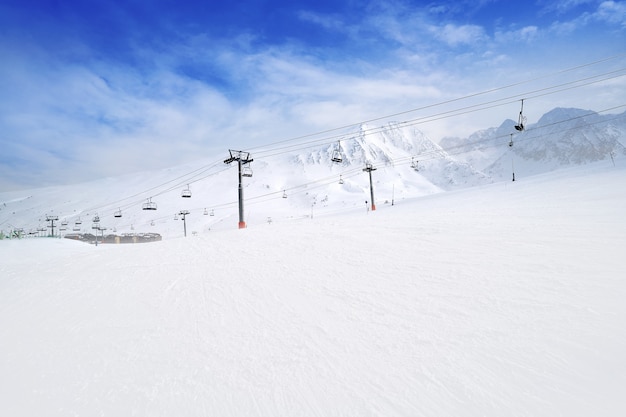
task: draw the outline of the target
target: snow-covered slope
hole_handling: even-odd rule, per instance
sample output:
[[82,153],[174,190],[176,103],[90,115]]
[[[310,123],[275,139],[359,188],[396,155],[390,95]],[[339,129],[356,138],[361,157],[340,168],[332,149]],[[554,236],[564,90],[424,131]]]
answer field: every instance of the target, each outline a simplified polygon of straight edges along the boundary
[[[528,124],[524,132],[518,134],[511,119],[497,127],[474,133],[466,139],[444,138],[439,146],[413,126],[403,123],[389,123],[383,126],[365,125],[336,135],[337,142],[313,137],[256,149],[251,152],[253,176],[244,178],[245,221],[250,226],[305,217],[328,215],[365,206],[366,201],[371,203],[369,176],[362,170],[368,162],[376,169],[372,175],[376,206],[391,204],[412,198],[505,180],[520,179],[551,170],[601,161],[612,164],[612,159],[626,157],[626,115],[599,115],[585,110],[557,108],[546,114],[535,124]],[[62,232],[92,232],[92,219],[98,216],[107,233],[154,232],[167,238],[182,236],[185,230],[175,214],[183,210],[190,211],[187,219],[189,233],[203,233],[238,225],[238,197],[236,164],[224,165],[223,161],[229,154],[224,154],[190,164],[156,172],[134,174],[70,186],[0,193],[0,233],[7,234],[16,229],[22,229],[28,234],[45,234],[47,216],[55,216],[68,224]],[[149,201],[157,203],[158,211],[144,211],[141,206]],[[190,187],[193,198],[181,198],[181,191]],[[336,151],[340,151],[341,162],[331,162]],[[119,210],[123,217],[113,216]]]
[[62,239],[0,240],[0,416],[173,416],[367,416],[625,416],[626,346],[625,219],[626,164],[618,157],[616,167],[604,162],[537,176],[404,200],[368,213],[361,205],[323,216],[257,223],[244,230],[229,229],[142,245],[89,245]]
[[[245,220],[250,225],[263,224],[270,218],[274,221],[330,214],[358,207],[365,207],[365,200],[371,200],[369,178],[362,170],[368,161],[377,169],[372,177],[377,206],[446,190],[491,182],[489,178],[464,162],[457,162],[418,130],[392,123],[381,127],[361,126],[357,131],[345,133],[336,143],[274,150],[260,150],[251,154],[253,177],[244,177]],[[183,225],[174,219],[176,213],[187,209],[190,232],[202,233],[238,224],[238,179],[236,163],[227,166],[223,162],[226,155],[216,155],[212,161],[203,161],[156,172],[141,173],[70,186],[0,193],[0,229],[7,233],[19,227],[27,233],[38,234],[37,229],[47,227],[46,216],[58,216],[57,227],[65,220],[68,224],[62,233],[79,232],[92,232],[92,219],[98,216],[107,233],[155,232],[167,238],[183,235]],[[149,201],[157,204],[157,211],[144,211],[141,206]],[[342,163],[331,162],[333,153],[341,147]],[[188,188],[192,191],[192,198],[181,198],[181,190]],[[119,210],[123,217],[113,216]]]

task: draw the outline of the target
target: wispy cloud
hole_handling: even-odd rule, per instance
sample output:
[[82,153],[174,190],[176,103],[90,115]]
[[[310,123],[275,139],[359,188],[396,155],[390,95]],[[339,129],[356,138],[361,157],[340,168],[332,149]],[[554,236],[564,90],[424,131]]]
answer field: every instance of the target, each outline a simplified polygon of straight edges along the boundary
[[431,27],[430,30],[433,35],[438,39],[453,47],[464,44],[467,45],[472,45],[487,39],[484,29],[480,26],[474,25],[463,25],[448,24],[438,27]]
[[[0,158],[0,171],[6,184],[21,186],[79,180],[177,164],[209,154],[211,149],[254,146],[426,105],[525,77],[534,61],[541,64],[540,70],[566,65],[555,57],[542,55],[555,41],[572,43],[579,31],[594,22],[606,22],[611,30],[624,30],[624,3],[613,1],[597,2],[597,7],[586,9],[548,27],[543,20],[505,20],[499,12],[487,18],[476,12],[498,2],[473,3],[465,19],[457,18],[467,4],[452,2],[421,6],[401,1],[374,1],[358,7],[353,13],[298,9],[291,17],[301,25],[282,37],[252,27],[230,28],[227,35],[191,20],[185,25],[141,26],[142,21],[126,11],[115,14],[115,27],[127,25],[123,37],[103,46],[106,38],[81,38],[79,28],[62,28],[45,42],[26,28],[10,28],[0,36],[0,51],[4,64],[0,68],[0,148],[13,156]],[[436,139],[470,126],[457,123],[423,128]],[[505,115],[492,112],[485,118],[472,120],[477,128],[499,123]],[[610,49],[611,45],[595,45],[594,55]],[[573,10],[573,2],[562,2],[559,10]],[[547,40],[547,30],[559,36]],[[564,51],[563,58],[571,60],[572,56]],[[317,37],[308,39],[309,30]]]

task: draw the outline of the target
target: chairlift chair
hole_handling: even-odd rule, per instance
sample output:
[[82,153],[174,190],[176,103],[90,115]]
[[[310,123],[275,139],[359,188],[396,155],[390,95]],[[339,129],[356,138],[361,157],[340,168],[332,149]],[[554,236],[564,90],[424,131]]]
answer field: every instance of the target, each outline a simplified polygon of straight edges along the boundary
[[210,216],[214,216],[215,214],[214,215],[214,210],[212,209],[210,213]]
[[115,218],[121,218],[122,216],[122,214],[121,209],[117,209],[119,210],[115,212],[114,215]]
[[98,215],[96,214],[93,219],[93,223],[99,223],[100,221],[100,219]]
[[342,175],[340,175],[339,183],[340,185],[344,184],[344,180],[342,179]]
[[152,198],[148,198],[146,203],[144,203],[142,209],[145,210],[157,210],[157,206],[156,203],[152,202],[151,199]]
[[284,190],[282,198],[287,198],[286,190]]
[[209,214],[207,209],[205,207],[203,214],[204,215],[208,215]]
[[513,147],[513,143],[514,144],[512,137],[512,133],[510,136],[510,140],[508,144],[510,146],[508,147]]
[[412,157],[412,159],[411,166],[414,170],[419,171],[418,163],[419,161],[414,159],[414,157]]
[[342,158],[340,141],[338,141],[337,148],[333,151],[331,159],[332,162],[340,163],[342,162]]
[[190,198],[191,196],[191,190],[189,188],[189,184],[186,189],[182,190],[181,195],[181,197],[186,198]]
[[253,175],[253,173],[249,165],[247,164],[242,167],[242,176],[245,177],[252,177]]
[[522,99],[521,102],[521,109],[519,113],[518,122],[518,124],[514,126],[517,131],[523,131],[524,129],[524,123],[526,119],[523,115],[523,109],[524,99]]

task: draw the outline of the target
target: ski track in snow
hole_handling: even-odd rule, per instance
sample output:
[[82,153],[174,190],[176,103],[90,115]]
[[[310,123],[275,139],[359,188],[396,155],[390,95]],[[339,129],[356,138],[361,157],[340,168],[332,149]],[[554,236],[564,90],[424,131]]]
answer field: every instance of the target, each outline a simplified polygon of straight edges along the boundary
[[368,213],[361,210],[334,216],[257,225],[244,230],[229,230],[141,245],[95,246],[55,239],[0,240],[0,415],[7,416],[173,416],[485,416],[626,416],[626,375],[625,238],[626,166],[620,168],[564,170],[511,183],[501,183],[409,200]]

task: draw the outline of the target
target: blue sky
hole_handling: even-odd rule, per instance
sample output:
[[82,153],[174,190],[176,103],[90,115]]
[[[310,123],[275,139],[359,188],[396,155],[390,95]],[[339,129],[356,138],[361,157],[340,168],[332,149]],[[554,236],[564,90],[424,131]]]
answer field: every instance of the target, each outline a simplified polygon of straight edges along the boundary
[[[83,181],[133,171],[165,167],[226,153],[228,149],[245,149],[360,122],[400,113],[394,120],[413,119],[495,100],[516,99],[530,92],[626,68],[626,1],[577,0],[520,2],[488,0],[428,2],[414,1],[164,1],[58,1],[2,0],[0,10],[0,191]],[[622,77],[526,100],[525,108],[529,124],[554,107],[576,107],[599,111],[626,103],[626,80]],[[417,125],[435,141],[445,136],[467,136],[476,130],[499,125],[506,118],[516,119],[519,104],[511,103],[488,110]],[[441,106],[429,107],[494,88],[495,92]]]

